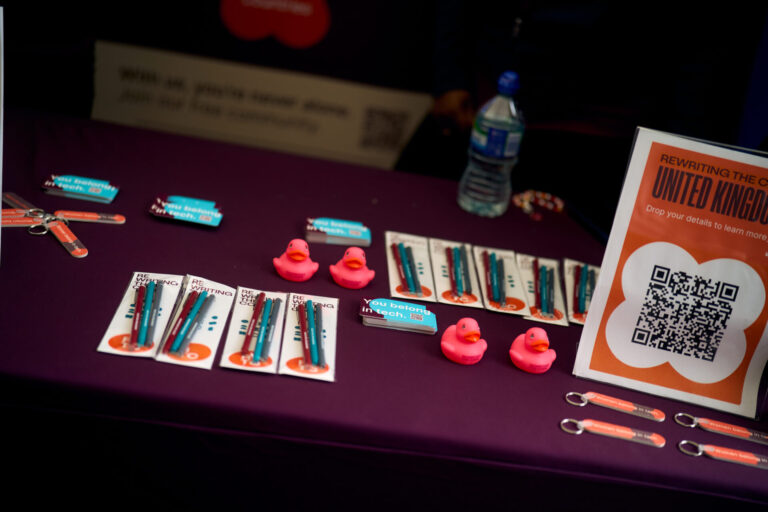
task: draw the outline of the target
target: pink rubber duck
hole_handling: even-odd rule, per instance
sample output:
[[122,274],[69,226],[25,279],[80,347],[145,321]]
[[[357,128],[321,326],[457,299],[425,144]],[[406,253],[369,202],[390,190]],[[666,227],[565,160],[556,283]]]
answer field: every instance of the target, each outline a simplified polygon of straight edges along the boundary
[[273,258],[273,263],[276,270],[280,276],[287,280],[298,282],[302,282],[311,278],[319,268],[319,264],[311,260],[309,256],[309,250],[307,242],[302,239],[292,239],[288,245],[284,253],[278,258]]
[[480,338],[481,335],[478,323],[473,318],[461,318],[455,325],[452,325],[446,329],[441,338],[441,348],[444,355],[450,360],[460,364],[469,365],[479,362],[483,356],[487,348],[487,342]]
[[358,247],[349,247],[345,252],[342,258],[335,264],[330,266],[330,272],[333,279],[336,283],[343,287],[351,289],[359,289],[364,287],[375,277],[375,272],[366,266],[366,257],[364,251]]
[[539,327],[533,327],[517,337],[512,344],[509,351],[510,358],[515,365],[522,370],[530,373],[539,374],[546,372],[551,366],[556,357],[556,351],[549,348],[549,342],[547,334],[545,330]]

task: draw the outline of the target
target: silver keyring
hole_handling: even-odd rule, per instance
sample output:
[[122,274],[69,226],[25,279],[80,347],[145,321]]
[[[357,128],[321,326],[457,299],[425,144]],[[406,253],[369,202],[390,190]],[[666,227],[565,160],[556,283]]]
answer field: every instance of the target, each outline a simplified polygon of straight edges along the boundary
[[[576,392],[570,392],[565,395],[565,399],[569,404],[581,407],[587,405],[588,401],[584,395],[580,393]],[[574,397],[578,397],[579,401],[573,401],[571,398]]]
[[[678,447],[680,451],[688,455],[696,457],[702,455],[703,451],[700,444],[687,440],[683,440],[678,443]],[[689,448],[689,446],[693,447],[694,449]]]
[[[560,421],[560,426],[562,430],[568,433],[578,435],[583,433],[584,429],[580,421],[571,418],[567,418]],[[571,424],[575,424],[575,428],[570,427]]]
[[682,426],[690,428],[696,427],[698,423],[697,418],[689,414],[685,413],[677,413],[674,417],[675,422]]
[[27,230],[29,234],[36,235],[44,235],[48,233],[49,229],[47,224],[48,223],[44,221],[39,224],[29,226]]

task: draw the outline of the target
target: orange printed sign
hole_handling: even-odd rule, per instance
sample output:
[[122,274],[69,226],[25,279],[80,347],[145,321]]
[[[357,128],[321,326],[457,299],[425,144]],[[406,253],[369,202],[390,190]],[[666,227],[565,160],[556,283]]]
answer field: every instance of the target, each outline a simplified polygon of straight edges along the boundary
[[611,235],[574,367],[574,375],[604,381],[747,416],[756,416],[759,381],[768,356],[766,289],[768,282],[768,159],[669,134],[639,128]]

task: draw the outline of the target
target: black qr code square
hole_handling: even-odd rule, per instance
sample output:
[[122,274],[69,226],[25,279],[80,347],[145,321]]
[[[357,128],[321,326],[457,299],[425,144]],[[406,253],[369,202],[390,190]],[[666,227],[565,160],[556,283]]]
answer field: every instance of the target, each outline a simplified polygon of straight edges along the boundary
[[366,109],[364,116],[363,130],[360,145],[365,148],[392,150],[398,150],[403,139],[409,117],[408,112],[387,109],[370,107]]
[[680,271],[675,271],[660,265],[655,265],[651,273],[643,302],[631,340],[634,343],[711,362],[715,357],[733,310],[733,304],[738,296],[739,286]]

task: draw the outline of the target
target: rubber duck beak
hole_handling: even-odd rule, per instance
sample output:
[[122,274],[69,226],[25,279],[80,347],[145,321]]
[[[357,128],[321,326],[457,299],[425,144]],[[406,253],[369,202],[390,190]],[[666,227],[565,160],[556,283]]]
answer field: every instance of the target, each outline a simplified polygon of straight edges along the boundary
[[540,352],[548,351],[549,347],[549,342],[545,339],[538,339],[531,343],[530,346],[533,350]]
[[307,258],[307,256],[303,251],[299,250],[291,250],[287,252],[288,257],[294,260],[295,261],[302,261]]
[[470,331],[465,334],[464,337],[465,340],[471,342],[476,342],[480,339],[481,335],[480,332],[476,331]]
[[346,266],[347,266],[353,269],[358,269],[363,267],[363,263],[360,259],[352,257],[352,258],[347,259],[345,262]]

